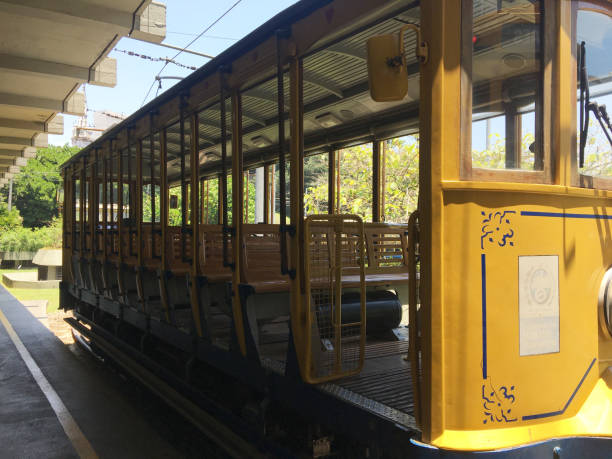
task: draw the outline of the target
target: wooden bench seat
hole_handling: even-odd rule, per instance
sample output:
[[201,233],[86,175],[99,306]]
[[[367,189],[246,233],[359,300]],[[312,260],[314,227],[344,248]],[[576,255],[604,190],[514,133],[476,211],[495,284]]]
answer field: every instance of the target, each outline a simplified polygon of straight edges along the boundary
[[159,223],[152,224],[150,223],[142,223],[142,235],[141,239],[142,241],[143,257],[142,255],[143,264],[147,269],[155,271],[161,267],[162,238],[161,231],[161,227]]
[[[366,286],[373,286],[408,284],[408,277],[409,269],[408,258],[407,225],[376,223],[364,223],[365,253],[365,267],[364,271]],[[320,265],[312,267],[310,272],[327,270],[335,256],[334,238],[326,224],[318,228],[316,222],[310,226],[314,230],[311,251],[311,257],[317,258],[312,262]],[[357,250],[356,239],[346,238],[343,243],[355,246],[342,248],[342,286],[346,288],[358,287],[360,283],[360,268],[357,264]],[[314,274],[310,281],[313,288],[320,288],[328,284],[328,280]],[[351,224],[346,224],[345,229],[350,233]]]
[[[191,235],[188,233],[183,233],[181,227],[169,226],[166,231],[166,239],[165,243],[168,267],[171,272],[176,275],[187,275],[191,269],[191,263],[185,259],[190,255],[191,241]],[[185,257],[183,257],[183,240],[184,238]]]
[[[245,224],[242,228],[241,246],[243,253],[243,261],[241,274],[242,282],[249,285],[258,293],[289,291],[289,277],[280,273],[280,241],[279,224]],[[376,286],[403,283],[408,283],[407,238],[408,225],[376,223],[365,223],[364,228],[366,251],[365,283],[369,286]],[[223,265],[223,231],[221,225],[201,225],[199,229],[199,238],[200,275],[206,277],[212,283],[231,281],[232,273],[230,268]],[[187,275],[191,269],[191,262],[183,260],[182,251],[183,238],[185,238],[185,249],[189,254],[191,246],[191,234],[182,232],[180,227],[168,227],[167,251],[171,271],[177,275]],[[347,287],[355,287],[359,285],[358,266],[351,266],[351,260],[343,260],[343,285]],[[228,241],[228,254],[231,254],[232,242],[230,237]],[[313,278],[314,283],[323,283],[322,279],[318,282]],[[150,240],[146,246],[150,247]]]
[[[401,284],[408,283],[408,274],[394,273],[381,273],[377,274],[365,274],[365,281],[366,287],[370,287]],[[342,275],[342,288],[356,288],[360,286],[360,278],[359,274]],[[322,288],[328,284],[328,281],[324,279],[311,278],[311,286],[314,288]]]
[[245,224],[242,228],[242,238],[243,262],[241,276],[243,282],[251,286],[257,293],[279,292],[290,291],[289,276],[280,272],[281,254],[279,224]]
[[[230,267],[223,265],[223,225],[212,225],[200,225],[199,230],[199,261],[200,275],[206,277],[209,283],[218,283],[231,281],[232,277],[232,271]],[[232,257],[232,242],[230,236],[227,239],[227,256],[230,261]]]

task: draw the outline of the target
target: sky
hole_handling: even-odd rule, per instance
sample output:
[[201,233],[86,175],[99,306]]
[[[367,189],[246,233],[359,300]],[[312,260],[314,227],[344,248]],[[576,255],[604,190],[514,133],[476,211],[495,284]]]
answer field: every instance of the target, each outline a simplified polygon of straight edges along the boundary
[[[153,99],[157,93],[161,94],[179,81],[171,79],[163,80],[160,91],[156,82],[146,100],[145,96],[154,82],[154,78],[164,65],[164,62],[153,62],[124,54],[115,50],[131,51],[153,57],[173,57],[178,51],[123,37],[108,56],[117,59],[117,84],[114,88],[86,85],[85,90],[88,110],[97,111],[105,110],[128,115],[139,109],[143,104]],[[192,45],[187,49],[215,56],[271,18],[296,2],[298,0],[241,0],[237,6]],[[167,28],[165,43],[181,47],[186,45],[231,7],[238,0],[166,0],[166,20]],[[63,145],[70,142],[73,126],[78,117],[64,115],[64,135],[49,135],[49,143],[55,145]],[[207,63],[210,59],[182,52],[175,60],[185,65],[199,67]],[[168,64],[161,75],[184,77],[194,71]],[[92,115],[89,111],[89,119],[92,120]]]

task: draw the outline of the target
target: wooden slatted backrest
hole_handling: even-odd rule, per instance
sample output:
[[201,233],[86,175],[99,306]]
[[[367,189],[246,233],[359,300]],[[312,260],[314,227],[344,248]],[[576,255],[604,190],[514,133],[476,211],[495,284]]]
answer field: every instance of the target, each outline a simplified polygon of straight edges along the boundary
[[[150,223],[142,223],[142,233],[143,263],[148,267],[156,267],[160,265],[161,249],[161,236],[159,233],[160,225],[157,223],[154,225]],[[155,245],[156,246],[152,247],[152,239]],[[153,234],[155,229],[155,235]]]
[[365,274],[404,273],[408,273],[408,244],[407,240],[408,226],[401,224],[369,223],[365,223],[364,227],[367,249],[367,257],[368,261]]
[[267,282],[272,284],[276,282],[284,284],[288,284],[288,276],[281,274],[280,265],[280,240],[279,225],[275,224],[245,224],[242,228],[242,248],[244,255],[244,262],[242,268],[242,277],[245,283]]
[[[97,253],[101,258],[104,253],[105,247],[104,235],[103,232],[96,231],[96,235]],[[97,228],[100,229],[102,228]]]
[[[199,226],[199,246],[200,268],[200,274],[212,278],[219,277],[231,279],[231,268],[228,266],[223,266],[223,225],[204,224]],[[228,236],[227,249],[227,258],[230,263],[232,259],[232,240]]]
[[190,268],[191,264],[183,259],[182,244],[183,237],[185,240],[185,245],[186,255],[190,254],[189,253],[191,241],[191,235],[182,233],[181,227],[177,226],[167,226],[165,248],[168,259],[168,265],[171,270],[187,270]]

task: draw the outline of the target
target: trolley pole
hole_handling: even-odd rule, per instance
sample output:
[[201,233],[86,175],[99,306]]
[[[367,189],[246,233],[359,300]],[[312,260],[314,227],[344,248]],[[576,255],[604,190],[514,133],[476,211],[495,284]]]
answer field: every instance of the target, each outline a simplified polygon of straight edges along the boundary
[[9,185],[8,204],[8,211],[10,212],[12,208],[12,198],[13,182],[13,178],[10,178],[9,181]]

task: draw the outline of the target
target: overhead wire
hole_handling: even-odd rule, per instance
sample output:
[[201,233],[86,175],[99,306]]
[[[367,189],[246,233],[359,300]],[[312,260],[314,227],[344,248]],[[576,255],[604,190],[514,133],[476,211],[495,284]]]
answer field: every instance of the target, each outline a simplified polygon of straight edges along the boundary
[[[206,38],[224,40],[233,41],[237,41],[240,39],[233,37],[220,36],[212,35],[202,35],[202,37]],[[197,33],[178,32],[172,31],[166,31],[166,34],[180,35],[189,36],[197,36]]]
[[[220,16],[208,26],[199,34],[192,40],[181,50],[175,55],[170,59],[174,60],[186,49],[190,46],[220,21],[243,0],[238,0]],[[154,79],[141,104],[141,108],[143,106],[151,92],[152,89],[155,84],[157,76],[158,78],[168,64],[167,61],[162,68],[158,73]]]
[[133,51],[119,49],[115,48],[114,51],[147,60],[154,62],[164,62],[172,64],[177,66],[183,68],[196,71],[197,67],[193,66],[189,66],[181,63],[169,58],[165,57],[154,57],[143,54],[137,53]]

